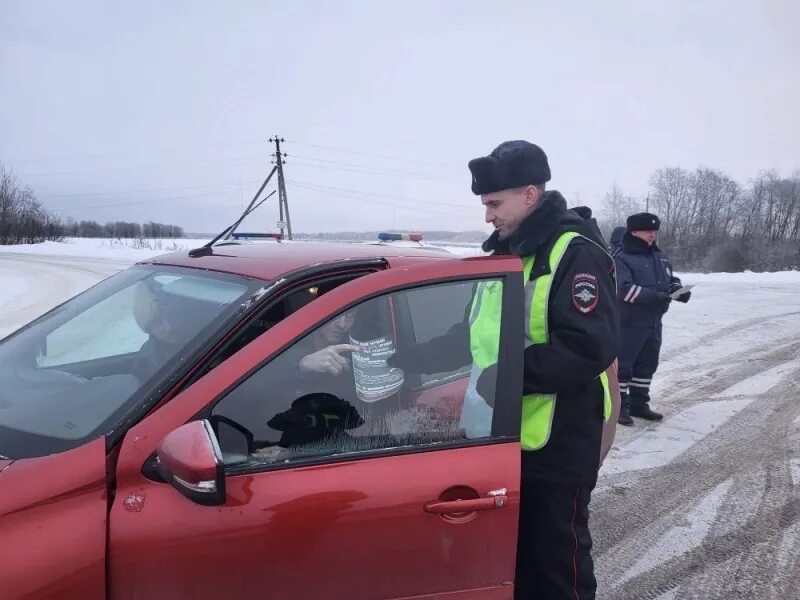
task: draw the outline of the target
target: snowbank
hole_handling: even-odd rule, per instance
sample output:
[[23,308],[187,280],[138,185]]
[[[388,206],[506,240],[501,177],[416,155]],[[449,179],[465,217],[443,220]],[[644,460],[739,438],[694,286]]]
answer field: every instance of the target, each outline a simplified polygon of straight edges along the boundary
[[145,259],[172,251],[187,250],[200,246],[209,240],[203,239],[145,239],[141,240],[127,239],[75,238],[68,238],[61,242],[54,242],[50,241],[36,244],[28,244],[0,246],[0,252],[88,258],[108,258],[129,260],[133,262]]
[[758,284],[769,284],[800,283],[800,271],[763,272],[759,273],[748,271],[740,273],[675,273],[681,279],[684,284],[699,283]]
[[[67,238],[62,242],[47,242],[31,244],[0,246],[0,252],[87,258],[106,258],[130,260],[134,262],[174,251],[184,251],[201,246],[211,240],[208,239],[183,238],[177,239],[142,239]],[[430,246],[443,247],[457,256],[475,256],[483,254],[479,246],[472,247],[462,246],[448,246],[431,243]],[[305,243],[297,241],[285,243]]]

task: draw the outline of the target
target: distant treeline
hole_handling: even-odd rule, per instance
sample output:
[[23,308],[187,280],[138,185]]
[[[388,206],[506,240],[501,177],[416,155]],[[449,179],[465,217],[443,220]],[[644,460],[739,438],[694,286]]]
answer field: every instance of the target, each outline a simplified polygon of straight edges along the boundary
[[69,237],[104,238],[178,238],[185,237],[183,229],[178,226],[152,222],[140,223],[120,221],[110,222],[103,225],[95,221],[82,220],[78,222],[68,218],[62,227],[64,236]]
[[32,190],[19,184],[14,174],[0,165],[0,245],[36,243],[46,241],[58,241],[66,237],[111,238],[184,238],[184,230],[179,226],[150,222],[144,224],[120,221],[107,223],[103,225],[93,220],[76,221],[70,218],[64,221],[43,207],[37,200]]

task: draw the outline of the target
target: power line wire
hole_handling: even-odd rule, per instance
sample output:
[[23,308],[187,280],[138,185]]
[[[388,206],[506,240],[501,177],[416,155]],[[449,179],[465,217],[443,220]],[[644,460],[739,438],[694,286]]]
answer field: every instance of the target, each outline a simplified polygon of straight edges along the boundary
[[[442,161],[429,161],[367,151],[344,148],[329,145],[290,140],[289,143],[312,148],[316,148],[358,155],[383,160],[390,160],[411,163],[431,165],[439,167],[443,166],[456,167],[456,164]],[[29,163],[72,160],[101,160],[105,159],[124,160],[130,159],[130,155],[118,153],[119,154],[79,154],[71,155],[67,154],[21,158],[13,160],[14,163]],[[265,143],[264,141],[248,140],[241,140],[225,144],[205,144],[204,147],[213,147],[224,148],[239,146],[248,146]],[[142,147],[134,159],[140,162],[151,149]],[[153,160],[162,160],[153,158]]]
[[[312,163],[293,161],[292,165],[319,169],[355,173],[361,173],[371,175],[398,177],[402,178],[438,182],[455,183],[455,181],[446,179],[420,175],[403,175],[396,172],[357,168],[343,167],[331,165],[316,164]],[[292,159],[291,154],[288,159]]]
[[462,183],[462,180],[458,179],[443,177],[437,175],[433,173],[424,173],[416,171],[400,170],[377,166],[360,164],[313,157],[308,157],[295,154],[287,155],[291,159],[299,159],[333,165],[337,165],[354,169],[362,170],[377,174],[398,175],[402,176],[404,175],[416,178],[436,180],[458,183]]
[[330,150],[375,158],[385,160],[392,160],[404,162],[430,165],[439,167],[444,166],[455,167],[455,164],[442,162],[427,161],[396,156],[343,148],[333,146],[296,141],[297,140],[288,140],[287,143],[310,147]]
[[389,207],[396,209],[441,215],[452,216],[456,214],[460,216],[468,217],[475,216],[463,212],[445,211],[401,205],[357,196],[327,189],[311,184],[307,184],[291,180],[286,181],[290,184],[300,188],[350,200]]
[[128,202],[94,205],[72,206],[64,206],[63,209],[73,210],[74,209],[86,209],[107,208],[120,207],[143,204],[162,202],[167,202],[192,199],[204,197],[216,196],[219,192],[209,192],[207,193],[194,195],[163,198],[142,200],[132,201]]
[[[453,212],[440,211],[429,209],[424,209],[400,205],[396,205],[386,202],[371,200],[365,198],[355,197],[349,195],[311,187],[299,185],[295,183],[294,185],[303,189],[336,197],[381,206],[392,208],[394,210],[398,210],[447,216],[453,216]],[[455,213],[459,216],[469,216],[463,213]]]
[[216,184],[202,185],[185,186],[162,188],[155,188],[135,190],[99,192],[60,194],[48,195],[42,196],[43,199],[63,198],[72,197],[91,197],[121,195],[138,193],[157,193],[167,191],[171,191],[197,189],[205,189],[220,188],[236,186],[242,187],[248,185],[260,183],[260,181],[254,180],[255,181],[232,182]]
[[344,193],[363,195],[371,197],[375,196],[387,199],[426,204],[431,204],[446,207],[450,207],[465,210],[470,210],[470,206],[461,204],[441,202],[430,200],[420,201],[412,198],[375,192],[352,189],[300,181],[292,179],[292,183],[296,183]]

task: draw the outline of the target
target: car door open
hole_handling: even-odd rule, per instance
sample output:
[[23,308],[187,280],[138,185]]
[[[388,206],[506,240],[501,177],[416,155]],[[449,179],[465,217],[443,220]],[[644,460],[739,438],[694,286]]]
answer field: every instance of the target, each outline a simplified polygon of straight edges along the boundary
[[[512,597],[519,497],[519,442],[522,353],[523,309],[521,262],[514,257],[438,261],[420,266],[397,268],[361,277],[334,290],[281,321],[130,430],[121,448],[117,470],[117,495],[111,512],[109,582],[114,597],[187,596],[199,598],[256,593],[275,598],[346,597],[356,598],[459,597],[482,591],[494,598]],[[496,350],[497,378],[478,395],[470,363],[451,372],[429,363],[432,378],[390,367],[385,359],[411,343],[420,344],[463,326],[453,348],[470,362],[468,321],[472,290],[491,284],[502,297],[501,331]],[[204,438],[224,463],[224,503],[199,502],[173,485],[219,485],[212,468],[216,455],[204,446]],[[142,470],[172,430],[196,421],[182,436],[170,436],[161,482],[145,476]],[[454,312],[450,303],[466,304]]]

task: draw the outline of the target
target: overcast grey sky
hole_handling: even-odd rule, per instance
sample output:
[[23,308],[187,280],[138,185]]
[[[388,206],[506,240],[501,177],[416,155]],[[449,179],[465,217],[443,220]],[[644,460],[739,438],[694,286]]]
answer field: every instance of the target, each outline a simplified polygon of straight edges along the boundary
[[[597,207],[613,181],[630,193],[646,193],[649,175],[661,166],[718,167],[743,183],[763,169],[775,168],[786,174],[800,167],[800,3],[793,0],[538,2],[396,2],[220,2],[0,0],[0,161],[34,189],[42,203],[62,215],[80,218],[169,221],[196,232],[216,231],[235,218],[270,168],[268,138],[275,132],[286,138],[288,192],[294,231],[386,228],[484,229],[479,200],[470,194],[466,162],[508,139],[527,139],[541,145],[550,157],[553,187],[571,200]],[[274,228],[278,213],[274,203],[261,208],[247,228]]]

